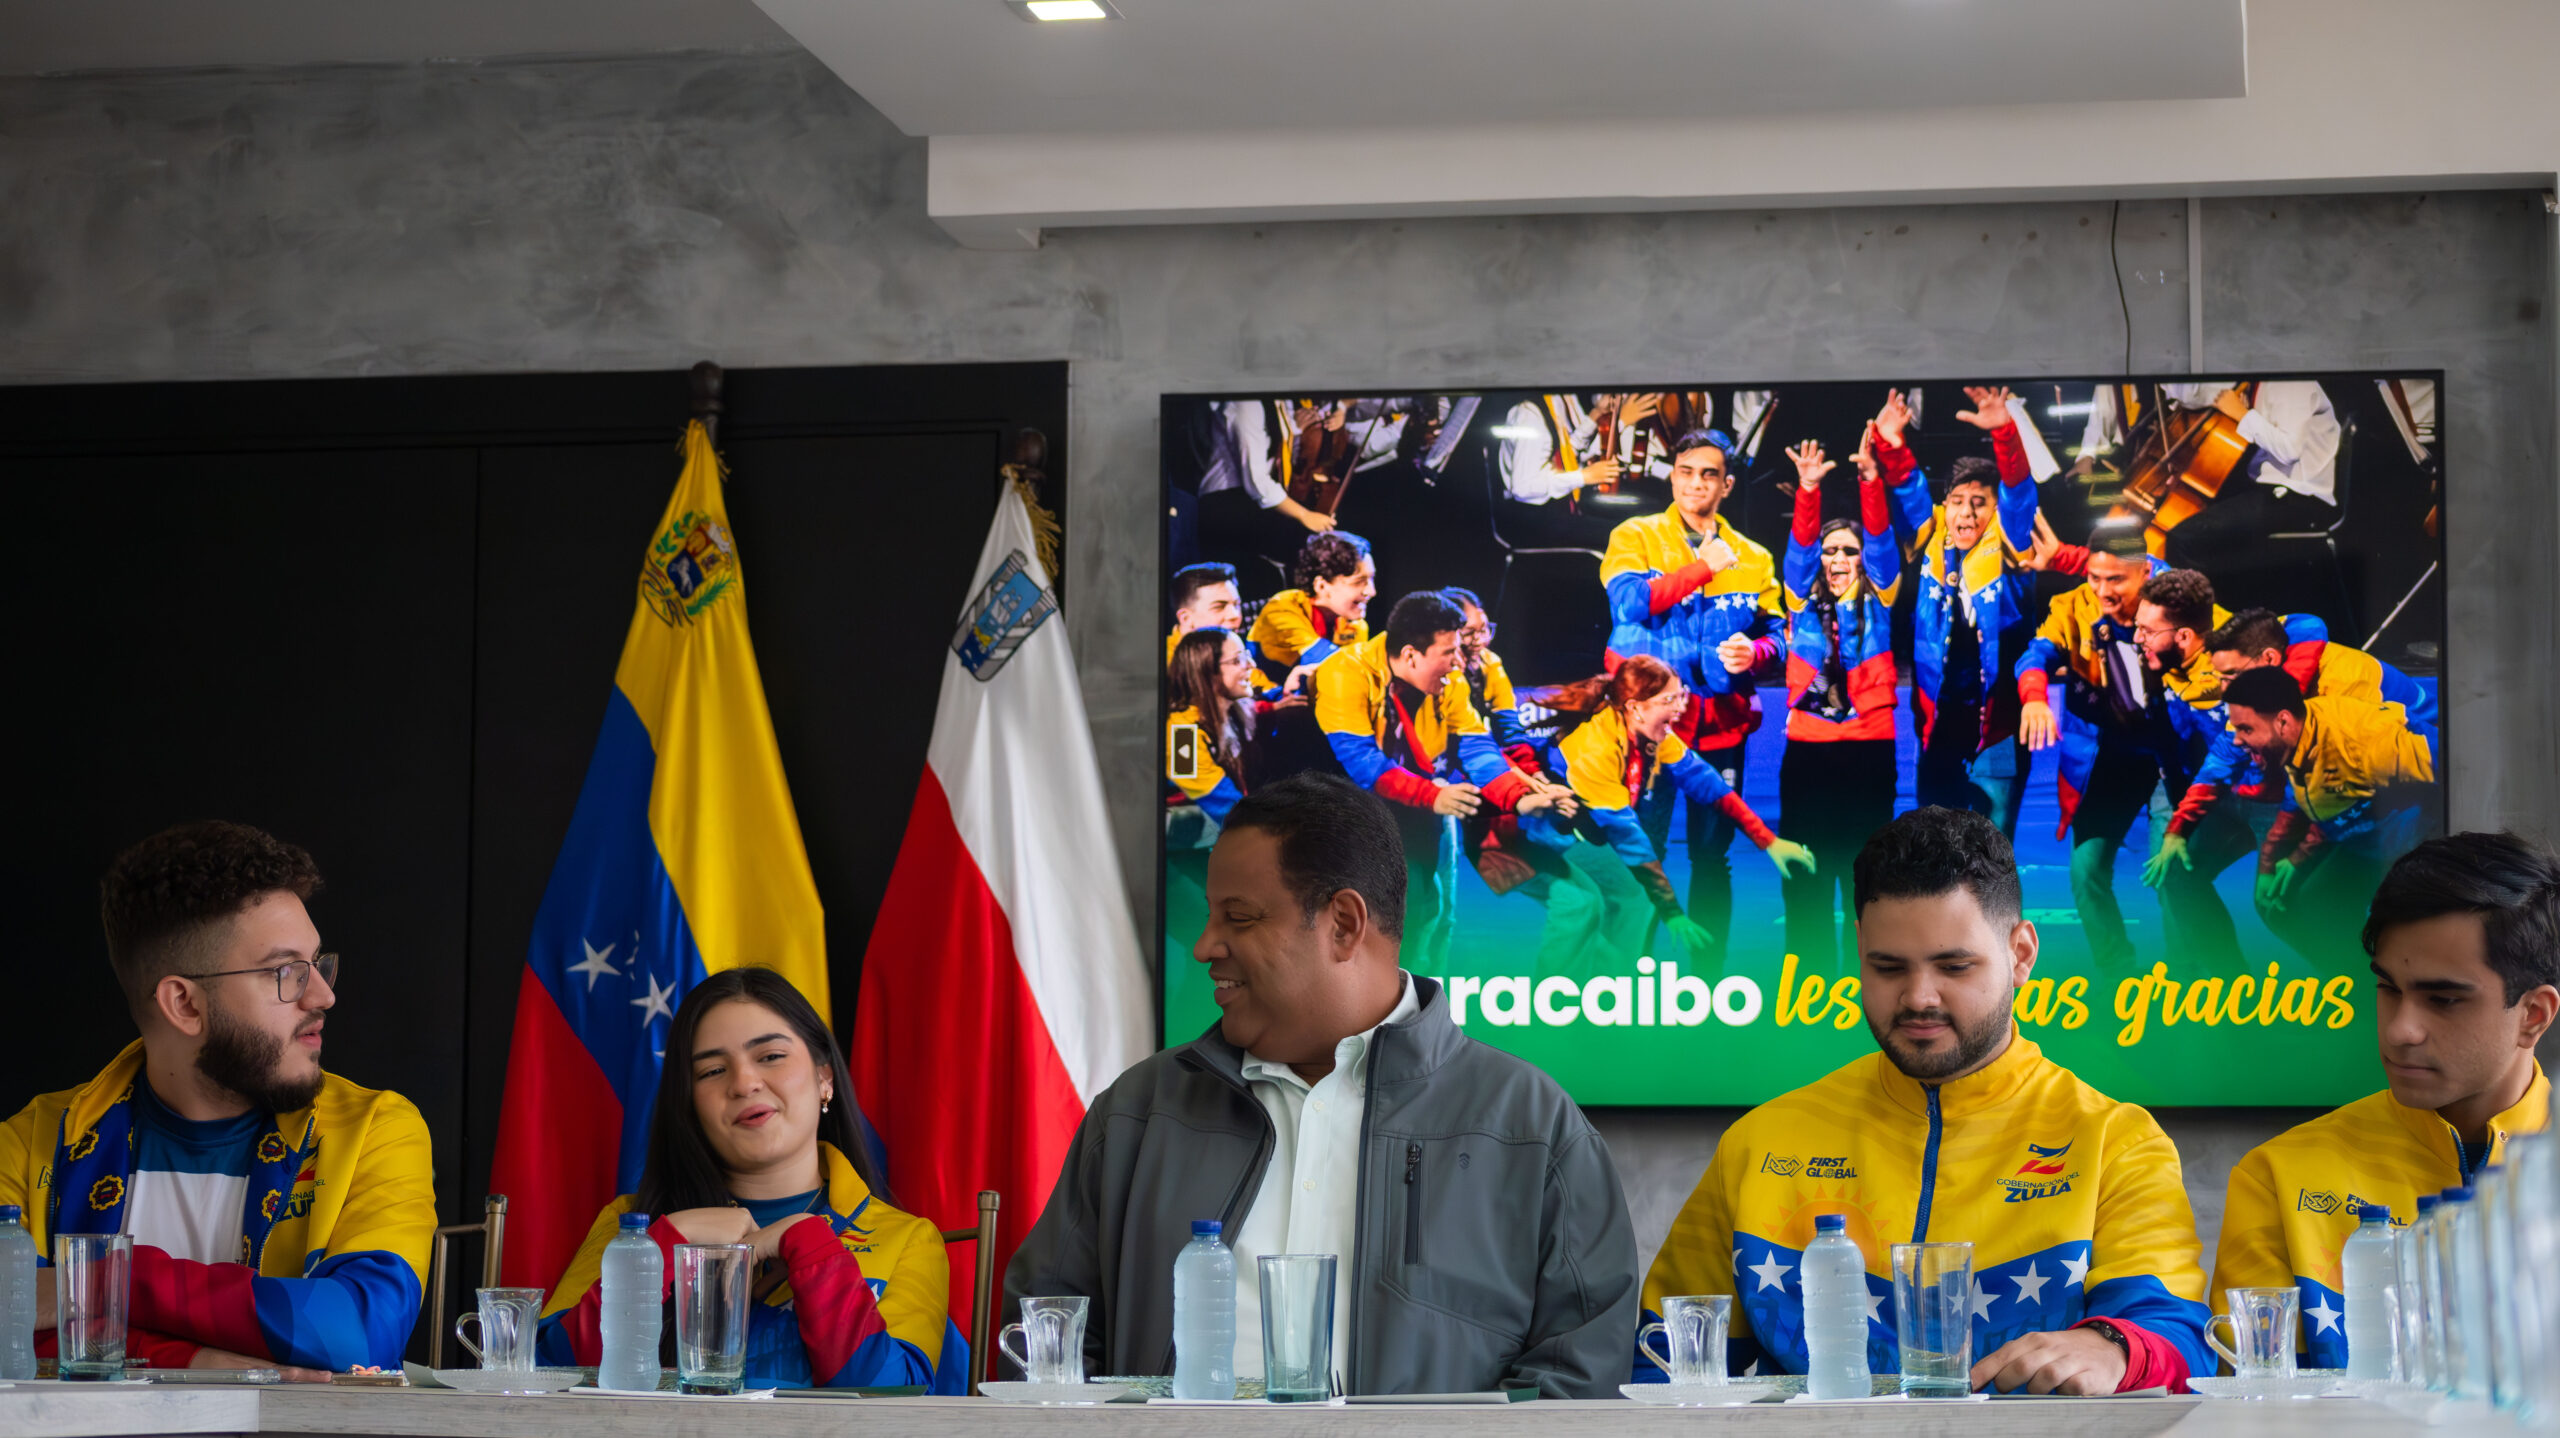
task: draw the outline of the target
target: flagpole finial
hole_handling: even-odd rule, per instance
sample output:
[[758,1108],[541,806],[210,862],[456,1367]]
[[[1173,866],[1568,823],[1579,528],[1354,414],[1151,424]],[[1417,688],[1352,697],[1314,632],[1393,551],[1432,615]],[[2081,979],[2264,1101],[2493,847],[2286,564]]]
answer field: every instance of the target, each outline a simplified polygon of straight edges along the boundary
[[709,437],[716,443],[723,404],[722,398],[724,371],[717,363],[706,360],[695,364],[690,371],[691,403],[692,418],[702,421]]

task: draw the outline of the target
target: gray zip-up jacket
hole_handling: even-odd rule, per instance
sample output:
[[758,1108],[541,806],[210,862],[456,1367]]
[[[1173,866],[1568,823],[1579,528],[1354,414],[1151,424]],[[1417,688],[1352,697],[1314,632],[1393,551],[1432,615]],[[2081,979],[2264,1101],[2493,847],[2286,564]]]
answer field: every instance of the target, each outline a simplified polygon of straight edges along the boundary
[[[1418,1012],[1377,1030],[1371,1044],[1358,1178],[1356,1245],[1339,1268],[1337,1302],[1350,1304],[1349,1349],[1336,1357],[1349,1393],[1459,1392],[1534,1385],[1549,1398],[1610,1397],[1630,1375],[1640,1294],[1631,1224],[1617,1173],[1602,1140],[1563,1089],[1534,1065],[1466,1038],[1451,1021],[1440,983],[1416,977]],[[1083,1120],[1046,1208],[1005,1273],[1006,1314],[1025,1296],[1087,1295],[1086,1372],[1094,1375],[1171,1373],[1173,1365],[1172,1265],[1195,1219],[1220,1218],[1231,1235],[1240,1228],[1274,1150],[1273,1124],[1241,1074],[1243,1054],[1216,1030],[1141,1061],[1096,1100]]]

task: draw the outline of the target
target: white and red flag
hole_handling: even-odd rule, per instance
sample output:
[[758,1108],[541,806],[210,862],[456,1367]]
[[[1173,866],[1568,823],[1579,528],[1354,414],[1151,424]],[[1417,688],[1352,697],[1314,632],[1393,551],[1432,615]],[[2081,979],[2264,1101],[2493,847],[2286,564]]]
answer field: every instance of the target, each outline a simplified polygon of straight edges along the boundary
[[[1152,1047],[1151,988],[1126,900],[1073,659],[1023,497],[1009,486],[1000,501],[942,677],[928,760],[862,966],[850,1062],[859,1100],[883,1141],[897,1204],[946,1228],[974,1225],[977,1192],[992,1187],[1004,1195],[998,1273],[1043,1207],[1089,1101]],[[954,1255],[953,1316],[967,1313],[970,1263]]]

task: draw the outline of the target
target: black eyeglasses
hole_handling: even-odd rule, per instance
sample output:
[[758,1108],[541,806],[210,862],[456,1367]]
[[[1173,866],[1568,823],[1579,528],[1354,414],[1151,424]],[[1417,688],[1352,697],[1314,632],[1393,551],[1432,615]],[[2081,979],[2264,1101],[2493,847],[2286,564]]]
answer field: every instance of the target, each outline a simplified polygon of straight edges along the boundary
[[1833,545],[1823,547],[1819,552],[1824,557],[1857,557],[1863,554],[1862,547]]
[[200,981],[219,977],[264,974],[273,976],[279,1003],[297,1003],[306,993],[311,975],[316,970],[321,979],[334,990],[339,970],[339,954],[322,953],[309,960],[296,959],[276,966],[212,972],[186,976]]

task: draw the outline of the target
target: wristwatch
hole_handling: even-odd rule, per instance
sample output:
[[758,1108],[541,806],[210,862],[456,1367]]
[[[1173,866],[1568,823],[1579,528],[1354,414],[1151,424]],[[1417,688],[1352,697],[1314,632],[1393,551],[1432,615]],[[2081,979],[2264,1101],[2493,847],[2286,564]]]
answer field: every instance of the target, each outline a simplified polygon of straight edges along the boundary
[[2078,1326],[2094,1332],[2116,1345],[2130,1363],[2130,1342],[2121,1329],[2106,1319],[2100,1318],[2087,1320]]

